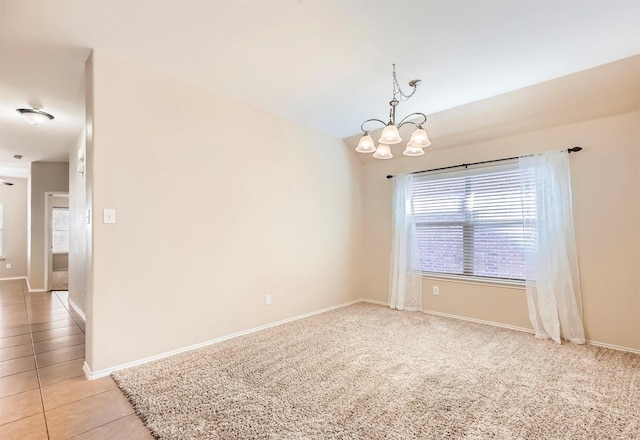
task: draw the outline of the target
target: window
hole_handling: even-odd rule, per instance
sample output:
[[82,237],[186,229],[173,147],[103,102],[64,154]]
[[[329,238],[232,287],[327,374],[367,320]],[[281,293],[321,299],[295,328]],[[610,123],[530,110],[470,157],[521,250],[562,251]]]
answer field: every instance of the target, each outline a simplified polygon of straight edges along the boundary
[[3,204],[4,203],[0,202],[0,257],[4,257],[3,248],[3,214],[4,216],[3,208]]
[[52,253],[69,253],[69,212],[68,208],[53,208],[52,213]]
[[530,231],[531,222],[535,219],[535,200],[523,200],[520,189],[521,179],[532,177],[526,175],[522,177],[517,164],[504,165],[414,178],[412,193],[422,271],[430,273],[518,280],[525,280],[525,238]]

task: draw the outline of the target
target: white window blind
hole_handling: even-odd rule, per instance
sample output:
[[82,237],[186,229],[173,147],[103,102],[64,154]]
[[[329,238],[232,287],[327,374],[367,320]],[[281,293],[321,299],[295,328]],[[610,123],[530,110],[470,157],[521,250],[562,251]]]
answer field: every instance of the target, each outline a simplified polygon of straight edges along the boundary
[[521,180],[532,176],[521,176],[516,163],[457,172],[415,177],[412,191],[419,247],[423,272],[504,279],[525,280],[525,266],[524,252],[525,238],[530,231],[524,230],[524,216],[531,216],[528,221],[535,217],[535,200],[523,200],[521,193]]

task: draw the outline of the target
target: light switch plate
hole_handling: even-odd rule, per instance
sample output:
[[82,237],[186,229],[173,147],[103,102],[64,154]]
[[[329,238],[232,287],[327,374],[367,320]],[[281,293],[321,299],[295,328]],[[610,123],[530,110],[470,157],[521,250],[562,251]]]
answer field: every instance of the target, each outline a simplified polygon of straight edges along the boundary
[[116,213],[115,209],[104,209],[103,212],[103,223],[106,224],[112,224],[116,223]]

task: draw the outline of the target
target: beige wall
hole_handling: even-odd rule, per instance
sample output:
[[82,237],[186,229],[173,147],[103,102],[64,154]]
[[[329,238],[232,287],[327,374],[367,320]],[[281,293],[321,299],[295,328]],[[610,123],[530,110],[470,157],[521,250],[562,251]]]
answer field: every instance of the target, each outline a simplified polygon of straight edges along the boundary
[[50,207],[64,208],[68,208],[69,206],[69,196],[50,195]]
[[[640,152],[640,113],[635,112],[470,144],[439,149],[435,141],[426,155],[419,158],[400,157],[389,161],[377,161],[364,167],[364,196],[365,240],[363,259],[365,270],[364,284],[365,296],[376,301],[387,302],[391,222],[391,181],[384,176],[397,173],[565,148],[576,145],[584,147],[583,152],[570,155],[575,226],[583,295],[585,326],[588,340],[640,350],[640,192],[639,168]],[[520,327],[530,327],[524,290],[424,278],[424,309],[433,311]],[[434,285],[440,286],[440,296],[434,296],[431,292]]]
[[[0,278],[26,277],[27,271],[27,179],[8,177],[1,177],[15,184],[12,186],[0,185],[0,202],[4,204],[3,243],[5,261],[0,261]],[[11,269],[6,269],[6,263],[11,264]]]
[[[92,121],[87,148],[89,171],[88,184],[93,204],[93,254],[89,265],[87,313],[88,321],[87,363],[93,372],[359,298],[359,254],[361,247],[361,166],[340,140],[114,57],[98,49],[88,63],[88,119]],[[116,209],[116,224],[102,224],[102,213],[105,208]],[[265,307],[265,294],[272,295],[273,304]]]
[[32,290],[41,290],[45,289],[45,247],[45,232],[47,216],[45,210],[45,192],[68,192],[68,163],[34,162],[31,166],[29,182],[29,218],[30,223],[29,232],[28,279]]
[[80,151],[81,157],[85,157],[84,149],[85,143],[85,132],[83,131],[69,154],[69,204],[70,226],[69,261],[69,298],[84,314],[86,307],[85,298],[86,294],[86,263],[89,257],[87,253],[88,227],[86,220],[86,182],[85,173],[78,173],[78,152]]

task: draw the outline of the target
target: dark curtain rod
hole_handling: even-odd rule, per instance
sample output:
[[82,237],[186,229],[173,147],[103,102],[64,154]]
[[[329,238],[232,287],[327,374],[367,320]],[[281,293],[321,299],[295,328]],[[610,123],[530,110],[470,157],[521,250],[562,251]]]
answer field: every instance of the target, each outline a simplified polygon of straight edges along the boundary
[[[526,156],[521,156],[505,158],[483,161],[456,165],[431,169],[416,171],[409,174],[416,174],[437,171],[450,169],[463,167],[466,168],[469,166],[498,162],[518,159],[521,157],[529,157],[533,155],[528,155]],[[568,153],[577,152],[581,151],[582,147],[577,146],[566,149]],[[394,175],[387,175],[388,180],[389,179],[394,177]]]

